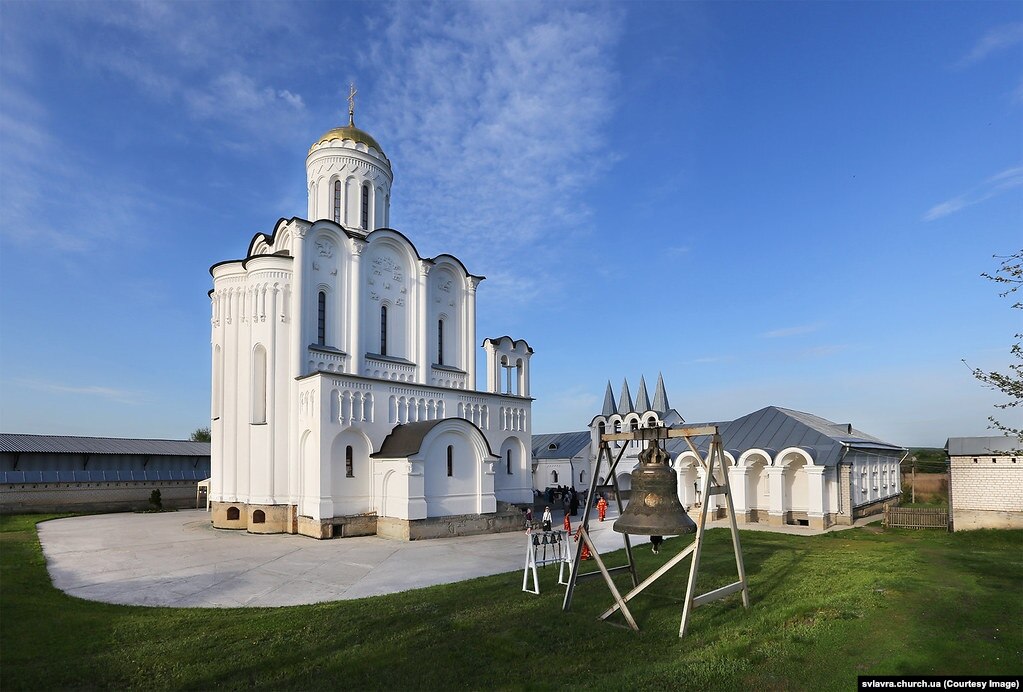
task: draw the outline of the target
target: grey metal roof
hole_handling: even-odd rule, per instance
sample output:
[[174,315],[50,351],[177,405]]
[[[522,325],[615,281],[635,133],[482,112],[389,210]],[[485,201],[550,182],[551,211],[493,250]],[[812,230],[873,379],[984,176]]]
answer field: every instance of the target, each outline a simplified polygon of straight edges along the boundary
[[948,456],[981,456],[1005,454],[1010,454],[1020,451],[1023,445],[1017,437],[1004,436],[970,437],[964,437],[948,438],[945,447]]
[[423,441],[433,428],[442,423],[456,422],[472,427],[479,433],[487,447],[487,451],[491,458],[495,456],[485,436],[475,424],[465,419],[453,417],[449,418],[409,423],[396,425],[384,440],[378,452],[371,454],[371,458],[380,458],[393,459],[404,458],[416,454],[421,450]]
[[439,420],[409,423],[395,426],[384,440],[379,451],[370,456],[392,459],[406,457],[418,453],[427,434],[437,425],[447,419],[437,419]]
[[[532,455],[534,459],[555,459],[572,458],[590,445],[590,431],[585,431],[542,434],[534,434],[531,439]],[[556,449],[550,449],[550,445],[556,445]]]
[[653,403],[653,410],[659,413],[664,413],[668,411],[670,407],[667,396],[663,380],[663,376],[659,372]]
[[155,456],[210,456],[210,443],[179,440],[165,440],[91,437],[4,433],[0,433],[0,452],[20,453],[73,454],[146,455]]
[[200,481],[210,477],[209,469],[190,469],[156,470],[66,470],[20,471],[0,471],[0,484],[108,482],[182,481]]
[[[885,442],[855,429],[849,424],[837,424],[815,415],[773,406],[769,406],[730,422],[717,424],[725,448],[735,454],[753,448],[768,449],[776,452],[789,447],[798,447],[807,451],[818,465],[835,465],[841,460],[843,445],[855,449],[886,451],[894,453],[905,451],[905,448]],[[684,440],[672,440],[667,449],[674,455],[688,449]],[[694,444],[704,453],[709,445],[709,437],[694,438]]]
[[610,381],[608,381],[603,405],[601,415],[608,417],[617,413],[617,408],[611,387]]
[[635,405],[635,410],[638,412],[644,412],[652,410],[649,401],[649,397],[645,381],[645,377],[641,375],[639,390]]
[[621,392],[618,401],[618,413],[625,414],[633,412],[634,410],[633,404],[627,380],[623,378],[623,383]]

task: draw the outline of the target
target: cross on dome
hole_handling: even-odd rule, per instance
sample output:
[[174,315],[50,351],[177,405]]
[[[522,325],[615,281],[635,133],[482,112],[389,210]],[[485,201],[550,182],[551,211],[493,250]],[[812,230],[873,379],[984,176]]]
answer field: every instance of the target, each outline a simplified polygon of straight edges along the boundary
[[350,84],[350,88],[348,97],[349,113],[350,120],[349,121],[349,127],[354,127],[355,94],[358,94],[353,82]]

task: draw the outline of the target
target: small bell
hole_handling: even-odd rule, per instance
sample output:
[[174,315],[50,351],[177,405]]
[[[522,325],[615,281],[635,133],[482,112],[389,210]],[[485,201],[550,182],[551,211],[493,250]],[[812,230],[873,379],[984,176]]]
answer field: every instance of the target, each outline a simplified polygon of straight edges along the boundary
[[656,536],[677,535],[696,532],[696,524],[688,515],[678,498],[676,473],[669,465],[669,455],[659,447],[656,440],[652,440],[647,448],[639,454],[639,464],[631,474],[630,502],[612,528],[620,533]]

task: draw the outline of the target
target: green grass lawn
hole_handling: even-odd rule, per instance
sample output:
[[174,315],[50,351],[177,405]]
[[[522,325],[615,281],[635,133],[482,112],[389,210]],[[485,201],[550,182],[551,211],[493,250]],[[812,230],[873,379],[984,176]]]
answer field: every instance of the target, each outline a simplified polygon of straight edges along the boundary
[[[738,594],[696,610],[686,639],[676,638],[689,560],[629,604],[642,630],[639,634],[595,619],[613,600],[600,578],[579,583],[571,613],[561,612],[563,587],[556,587],[556,567],[541,569],[542,596],[521,593],[521,571],[387,596],[309,606],[255,609],[172,609],[106,605],[69,597],[51,587],[34,527],[38,517],[0,517],[0,687],[4,690],[90,688],[210,689],[214,687],[288,689],[561,689],[585,683],[605,689],[784,690],[851,690],[862,674],[1017,674],[1023,671],[1023,531],[962,532],[858,529],[810,537],[744,531],[742,538],[753,607],[743,611]],[[700,592],[735,581],[729,532],[710,530],[701,565]],[[689,541],[671,538],[657,557],[644,548],[636,551],[641,578]],[[605,556],[609,564],[622,564],[623,553]]]

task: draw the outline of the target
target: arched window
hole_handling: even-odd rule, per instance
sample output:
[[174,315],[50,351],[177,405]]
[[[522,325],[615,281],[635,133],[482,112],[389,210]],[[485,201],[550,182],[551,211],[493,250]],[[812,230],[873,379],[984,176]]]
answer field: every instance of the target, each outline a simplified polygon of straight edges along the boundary
[[368,231],[369,225],[369,201],[370,189],[368,184],[364,184],[362,187],[362,199],[361,222],[361,228]]
[[447,476],[452,478],[453,474],[453,446],[448,445],[447,450]]
[[438,365],[444,365],[444,320],[439,318],[438,323]]
[[346,477],[353,478],[354,474],[353,447],[349,445],[350,446],[346,446],[345,459]]
[[585,482],[585,470],[581,470],[579,476],[579,480],[580,484],[586,483]]
[[[598,425],[598,432],[599,438],[606,434],[606,423],[602,420]],[[598,438],[598,442],[600,441]]]
[[325,345],[326,325],[326,294],[323,290],[318,293],[317,316],[317,345]]
[[252,382],[251,399],[252,407],[251,424],[266,424],[267,396],[267,356],[265,348],[259,343],[253,351],[252,360]]
[[252,522],[255,524],[260,524],[265,523],[265,512],[261,510],[254,510],[252,517]]
[[340,224],[341,222],[341,207],[342,185],[341,181],[337,180],[334,184],[333,217],[334,222]]
[[240,517],[240,512],[239,508],[235,507],[229,507],[227,511],[227,520],[238,520]]
[[512,461],[512,450],[510,449],[506,451],[506,458],[507,474],[513,474]]
[[645,423],[648,428],[653,428],[658,426],[657,420],[655,416],[650,416]]
[[[631,424],[630,429],[632,432],[636,432],[639,427],[638,422],[634,420]],[[630,444],[634,447],[639,444],[638,440],[632,440]]]
[[380,322],[380,355],[387,355],[387,305],[381,305]]
[[558,482],[558,472],[555,470],[551,472],[551,477],[552,483],[557,484]]

